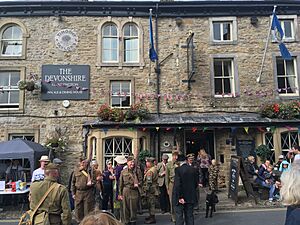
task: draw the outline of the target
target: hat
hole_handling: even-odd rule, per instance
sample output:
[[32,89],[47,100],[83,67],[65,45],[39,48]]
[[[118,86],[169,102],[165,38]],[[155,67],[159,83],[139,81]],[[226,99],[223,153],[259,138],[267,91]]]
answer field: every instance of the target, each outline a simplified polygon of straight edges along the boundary
[[279,155],[278,159],[279,158],[280,159],[284,159],[284,155]]
[[172,155],[179,155],[179,151],[177,150],[173,150],[172,153]]
[[112,162],[109,158],[107,161],[106,159],[106,165],[111,164],[112,164]]
[[162,156],[162,160],[166,160],[170,158],[169,157],[167,154],[163,154]]
[[193,153],[191,153],[187,155],[187,158],[193,158],[194,160],[194,156],[195,157]]
[[54,158],[53,161],[54,164],[62,164],[64,162],[62,160],[58,158]]
[[45,170],[56,170],[54,169],[58,170],[59,169],[57,165],[53,163],[50,163],[45,166]]
[[91,162],[91,165],[98,165],[98,164],[97,160],[93,159]]
[[127,162],[135,160],[134,159],[134,157],[132,156],[128,156],[127,158]]
[[181,155],[178,155],[177,161],[180,162],[182,162],[186,160],[186,158],[183,154],[179,154]]
[[119,164],[124,164],[128,161],[127,160],[125,156],[116,156],[114,160],[115,161]]
[[146,161],[147,162],[153,163],[155,160],[155,158],[154,157],[148,157],[145,159]]
[[41,157],[39,161],[42,162],[42,161],[46,162],[50,162],[49,157],[45,155],[41,156]]

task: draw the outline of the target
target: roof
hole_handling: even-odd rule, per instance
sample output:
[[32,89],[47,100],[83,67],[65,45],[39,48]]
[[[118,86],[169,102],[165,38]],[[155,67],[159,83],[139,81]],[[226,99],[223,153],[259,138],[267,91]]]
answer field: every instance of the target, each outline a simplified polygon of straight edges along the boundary
[[103,121],[98,120],[94,121],[84,123],[85,127],[89,126],[93,128],[96,127],[158,127],[191,127],[195,126],[214,127],[228,127],[249,126],[247,127],[256,126],[300,126],[300,119],[291,120],[273,119],[261,117],[261,115],[256,113],[191,113],[186,113],[184,114],[160,114],[159,116],[156,114],[152,114],[149,118],[144,120],[140,122],[132,121],[121,122]]
[[273,6],[277,4],[277,14],[294,15],[298,15],[300,12],[300,7],[299,0],[284,0],[279,1],[261,0],[255,1],[170,1],[159,2],[153,1],[0,1],[0,17],[21,16],[25,16],[29,17],[36,16],[100,16],[104,17],[111,16],[121,17],[119,16],[148,17],[149,15],[149,9],[153,8],[153,13],[159,17],[192,17],[225,16],[253,16],[268,16],[272,14]]

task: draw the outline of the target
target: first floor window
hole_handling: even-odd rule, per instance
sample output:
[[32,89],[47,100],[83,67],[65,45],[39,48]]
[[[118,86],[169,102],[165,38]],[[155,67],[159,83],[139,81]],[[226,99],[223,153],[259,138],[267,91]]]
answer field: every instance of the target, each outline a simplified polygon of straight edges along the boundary
[[20,79],[20,72],[18,71],[0,71],[0,108],[18,108],[19,106],[19,91],[18,86],[17,84]]
[[219,22],[215,21],[217,22],[213,22],[213,40],[216,41],[232,41],[232,22],[228,21],[229,22]]
[[132,154],[132,140],[131,138],[123,137],[113,137],[111,138],[106,138],[104,141],[104,164],[102,165],[105,165],[106,160],[111,160],[113,163],[114,165],[114,158],[119,155],[123,155],[128,156],[126,155]]
[[284,95],[288,96],[293,95],[298,95],[299,93],[298,86],[299,88],[298,81],[298,77],[296,67],[297,69],[296,58],[292,58],[292,60],[285,60],[281,57],[277,57],[276,59],[277,77],[277,81],[278,91],[279,95]]
[[215,96],[224,96],[229,95],[235,93],[234,82],[233,60],[234,59],[214,59],[214,92]]
[[298,131],[287,131],[289,132],[285,132],[281,133],[281,146],[282,152],[285,156],[289,150],[294,146],[292,145],[299,145],[299,135]]
[[111,81],[111,106],[114,107],[121,108],[126,107],[130,107],[131,103],[131,82],[129,81]]

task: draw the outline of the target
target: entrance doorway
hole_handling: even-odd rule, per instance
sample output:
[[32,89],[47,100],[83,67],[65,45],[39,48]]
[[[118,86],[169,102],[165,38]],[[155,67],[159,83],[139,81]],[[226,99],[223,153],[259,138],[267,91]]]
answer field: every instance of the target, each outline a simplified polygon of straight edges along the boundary
[[209,155],[213,158],[215,158],[214,143],[214,131],[212,130],[206,130],[205,132],[201,131],[197,131],[193,132],[192,130],[186,130],[185,133],[185,148],[186,154],[193,153],[197,156],[198,152],[201,148],[204,148]]

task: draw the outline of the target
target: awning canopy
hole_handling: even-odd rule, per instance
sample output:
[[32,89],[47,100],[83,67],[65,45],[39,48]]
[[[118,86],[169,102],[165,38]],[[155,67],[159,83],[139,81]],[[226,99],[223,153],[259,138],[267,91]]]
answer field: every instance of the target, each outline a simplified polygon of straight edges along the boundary
[[0,159],[11,159],[26,158],[28,159],[30,163],[31,171],[33,171],[36,165],[35,164],[39,158],[43,155],[48,155],[48,151],[45,147],[40,144],[26,140],[22,139],[13,139],[13,140],[2,142],[0,142]]
[[242,127],[275,126],[282,127],[289,126],[293,126],[300,127],[300,119],[289,120],[277,119],[263,118],[260,114],[254,113],[185,113],[183,114],[160,114],[159,116],[156,114],[151,114],[150,117],[142,121],[132,121],[120,122],[104,121],[98,120],[84,123],[84,127],[96,128],[111,127],[109,128],[120,127],[169,127],[191,127],[195,126],[214,127]]

